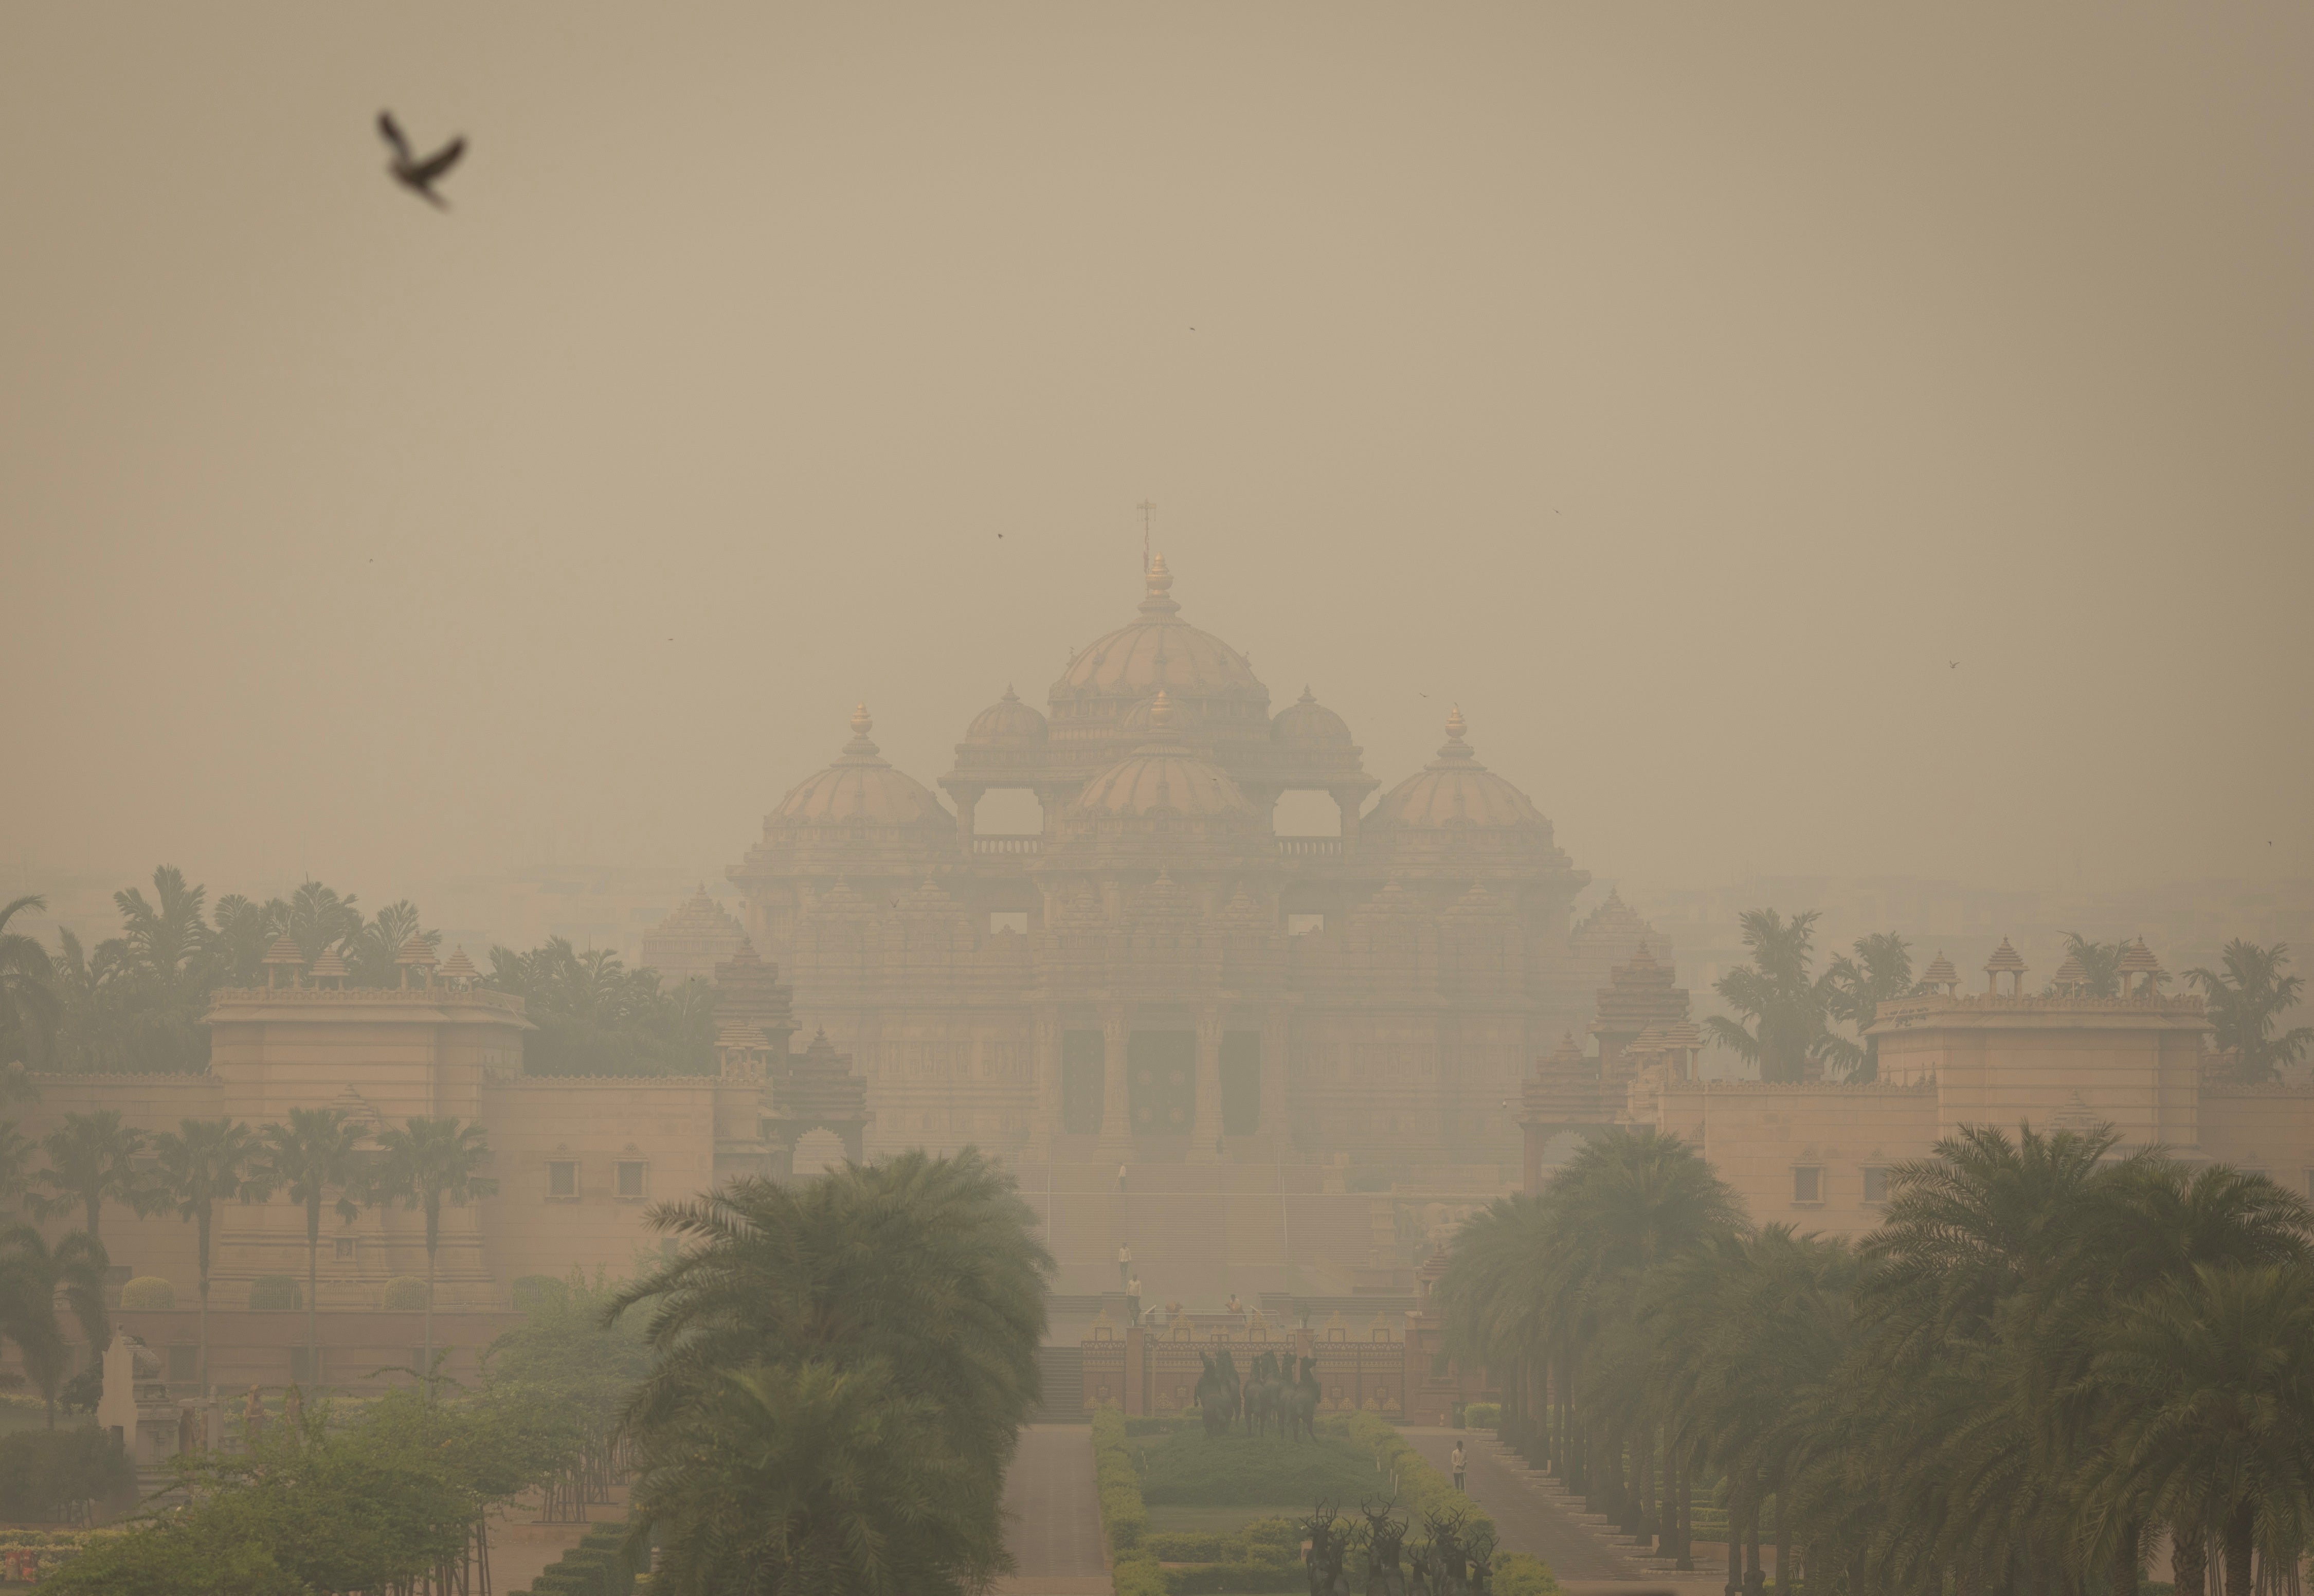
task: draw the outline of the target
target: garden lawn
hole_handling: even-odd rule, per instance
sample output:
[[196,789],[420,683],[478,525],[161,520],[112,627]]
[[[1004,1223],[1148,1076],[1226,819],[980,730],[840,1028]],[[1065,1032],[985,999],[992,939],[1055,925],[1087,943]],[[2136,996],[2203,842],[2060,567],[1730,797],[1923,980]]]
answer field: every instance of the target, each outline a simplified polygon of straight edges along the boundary
[[[1129,1444],[1137,1455],[1144,1498],[1153,1519],[1173,1506],[1228,1510],[1240,1515],[1237,1523],[1275,1514],[1305,1517],[1320,1499],[1353,1510],[1362,1497],[1379,1500],[1391,1495],[1390,1480],[1376,1471],[1373,1453],[1341,1438],[1321,1434],[1313,1442],[1293,1442],[1272,1436],[1230,1435],[1209,1439],[1200,1428],[1185,1428],[1168,1435],[1135,1438]],[[1179,1528],[1220,1529],[1221,1523],[1183,1524]]]

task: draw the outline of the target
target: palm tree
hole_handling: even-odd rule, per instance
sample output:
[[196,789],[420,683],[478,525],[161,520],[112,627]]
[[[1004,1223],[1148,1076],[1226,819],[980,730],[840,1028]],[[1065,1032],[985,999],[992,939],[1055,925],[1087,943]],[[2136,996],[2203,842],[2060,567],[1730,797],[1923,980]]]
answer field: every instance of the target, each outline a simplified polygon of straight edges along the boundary
[[979,1589],[1001,1558],[981,1515],[977,1466],[943,1446],[938,1405],[906,1388],[883,1359],[844,1364],[826,1359],[758,1366],[721,1376],[711,1401],[687,1416],[682,1445],[651,1448],[633,1497],[642,1521],[659,1526],[664,1552],[651,1582],[677,1596],[743,1590],[762,1596],[812,1596],[835,1590],[866,1596],[939,1596]]
[[442,1207],[446,1199],[455,1205],[497,1193],[498,1182],[477,1172],[491,1157],[483,1126],[448,1116],[438,1118],[411,1117],[404,1129],[387,1129],[376,1138],[386,1157],[373,1190],[380,1199],[397,1200],[424,1212],[427,1266],[423,1373],[429,1397],[432,1389],[433,1348],[431,1325]]
[[1713,1015],[1704,1021],[1705,1034],[1758,1067],[1762,1080],[1798,1082],[1833,1046],[1825,1027],[1827,992],[1820,979],[1810,976],[1813,928],[1820,911],[1801,912],[1787,921],[1773,908],[1746,911],[1740,917],[1744,945],[1752,950],[1753,964],[1731,970],[1714,988],[1742,1019]]
[[48,1219],[81,1211],[85,1232],[93,1240],[101,1240],[101,1211],[107,1201],[123,1204],[140,1215],[153,1212],[157,1200],[133,1160],[146,1144],[143,1132],[124,1125],[119,1111],[108,1110],[66,1114],[63,1125],[41,1140],[50,1165],[32,1178],[48,1191],[31,1195],[27,1205],[34,1219]]
[[2300,1062],[2314,1041],[2314,1027],[2301,1026],[2275,1036],[2278,1019],[2299,1002],[2305,983],[2303,975],[2280,974],[2289,961],[2286,942],[2263,948],[2239,939],[2228,943],[2221,954],[2222,973],[2199,967],[2187,972],[2187,979],[2202,991],[2215,1027],[2215,1046],[2234,1055],[2239,1080],[2255,1084],[2275,1080],[2282,1066]]
[[2304,1437],[2314,1429],[2314,1274],[2278,1265],[2204,1265],[2186,1279],[2168,1281],[2123,1315],[2095,1360],[2096,1388],[2120,1413],[2115,1446],[2098,1478],[2101,1495],[2139,1496],[2156,1503],[2173,1522],[2214,1530],[2222,1547],[2227,1596],[2250,1592],[2254,1554],[2273,1568],[2292,1569],[2314,1530],[2314,1464]]
[[2079,963],[2084,974],[2082,990],[2088,997],[2114,998],[2121,996],[2120,960],[2129,946],[2126,941],[2096,942],[2073,930],[2063,933],[2068,956]]
[[27,1371],[48,1400],[48,1427],[54,1429],[56,1399],[65,1377],[69,1352],[56,1312],[60,1296],[93,1347],[102,1348],[110,1340],[102,1286],[110,1262],[100,1241],[84,1231],[66,1234],[52,1250],[36,1228],[20,1223],[0,1233],[0,1336],[16,1344]]
[[49,956],[35,938],[5,930],[11,919],[21,911],[45,909],[45,898],[29,894],[0,907],[0,1065],[31,1065],[48,1055],[62,1009],[51,985],[51,970]]
[[19,1131],[19,1121],[13,1120],[0,1121],[0,1203],[16,1203],[24,1196],[31,1179],[30,1160],[36,1145]]
[[261,1151],[261,1141],[251,1128],[226,1116],[215,1121],[181,1120],[180,1132],[163,1133],[155,1139],[163,1195],[177,1207],[181,1218],[197,1225],[199,1314],[199,1327],[201,1395],[209,1395],[208,1312],[210,1293],[211,1248],[214,1210],[216,1200],[239,1196],[248,1184]]
[[325,949],[332,948],[360,933],[365,925],[354,895],[340,895],[317,880],[300,884],[289,902],[283,927],[294,939],[308,965]]
[[357,1153],[367,1133],[336,1108],[291,1108],[287,1124],[269,1124],[260,1132],[263,1152],[252,1184],[269,1196],[274,1188],[285,1189],[290,1201],[305,1207],[308,1253],[307,1309],[307,1367],[310,1372],[319,1369],[317,1327],[318,1250],[322,1208],[334,1192],[336,1212],[349,1223],[359,1211],[357,1198],[364,1176]]
[[1914,987],[1908,944],[1894,933],[1874,933],[1855,939],[1853,955],[1838,955],[1826,968],[1822,980],[1826,1008],[1832,1017],[1853,1027],[1859,1040],[1854,1043],[1835,1036],[1826,1047],[1827,1055],[1846,1066],[1850,1081],[1868,1082],[1877,1079],[1877,1038],[1866,1036],[1881,1003],[1909,994]]
[[[627,1287],[605,1312],[651,1301],[649,1336],[658,1359],[629,1409],[629,1428],[651,1470],[698,1451],[701,1417],[729,1404],[727,1376],[772,1367],[800,1391],[813,1364],[869,1382],[888,1379],[894,1399],[929,1405],[925,1424],[908,1447],[926,1468],[966,1462],[951,1512],[969,1526],[969,1538],[942,1552],[947,1565],[979,1578],[996,1571],[1001,1556],[1000,1485],[1038,1389],[1035,1354],[1044,1327],[1044,1287],[1053,1267],[1009,1176],[974,1150],[947,1159],[914,1151],[869,1167],[852,1166],[798,1186],[737,1178],[704,1197],[655,1207],[650,1221],[683,1245],[674,1262]],[[771,1545],[777,1526],[753,1518],[746,1545]]]
[[438,948],[442,933],[421,930],[419,910],[406,899],[381,908],[376,916],[346,944],[346,956],[358,984],[384,987],[394,985],[400,979],[398,958],[401,949],[413,935],[420,938],[428,948]]

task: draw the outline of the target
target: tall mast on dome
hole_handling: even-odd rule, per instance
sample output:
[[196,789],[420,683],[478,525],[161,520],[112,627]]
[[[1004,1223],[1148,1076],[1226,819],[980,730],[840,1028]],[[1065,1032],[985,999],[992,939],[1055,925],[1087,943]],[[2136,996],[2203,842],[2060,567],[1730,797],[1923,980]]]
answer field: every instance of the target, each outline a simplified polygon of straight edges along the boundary
[[1136,507],[1141,513],[1144,525],[1144,551],[1140,575],[1145,578],[1150,568],[1151,548],[1150,516],[1155,507],[1154,502],[1144,499]]

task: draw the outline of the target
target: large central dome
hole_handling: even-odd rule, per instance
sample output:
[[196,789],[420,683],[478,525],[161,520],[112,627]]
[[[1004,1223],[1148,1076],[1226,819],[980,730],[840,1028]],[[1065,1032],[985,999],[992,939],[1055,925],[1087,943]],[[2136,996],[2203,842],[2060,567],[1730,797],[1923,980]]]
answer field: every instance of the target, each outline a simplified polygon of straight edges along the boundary
[[1161,555],[1154,558],[1147,573],[1147,592],[1135,621],[1099,639],[1074,656],[1049,695],[1056,727],[1072,722],[1115,731],[1131,707],[1163,690],[1184,718],[1188,733],[1247,737],[1265,735],[1269,694],[1244,656],[1226,642],[1178,618],[1179,605],[1168,595],[1173,581]]

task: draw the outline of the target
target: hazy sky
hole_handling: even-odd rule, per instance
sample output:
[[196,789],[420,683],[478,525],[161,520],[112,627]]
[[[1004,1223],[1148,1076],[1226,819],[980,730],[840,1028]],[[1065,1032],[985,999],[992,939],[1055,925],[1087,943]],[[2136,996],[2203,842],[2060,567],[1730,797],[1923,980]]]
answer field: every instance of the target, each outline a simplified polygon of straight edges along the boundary
[[[1481,758],[1530,790],[1577,862],[1601,874],[1713,882],[1744,870],[1931,873],[1984,882],[2311,873],[2308,525],[2314,505],[2314,11],[2305,6],[113,6],[15,0],[0,10],[0,857],[129,871],[175,860],[218,890],[309,869],[379,902],[417,882],[555,856],[719,869],[742,853],[782,791],[835,754],[862,698],[888,756],[929,782],[972,715],[1011,683],[1038,703],[1071,649],[1131,616],[1145,497],[1188,618],[1248,649],[1280,706],[1307,683],[1348,718],[1385,783],[1427,759],[1456,701]],[[371,119],[384,105],[422,142],[471,137],[440,215],[389,183]]]

